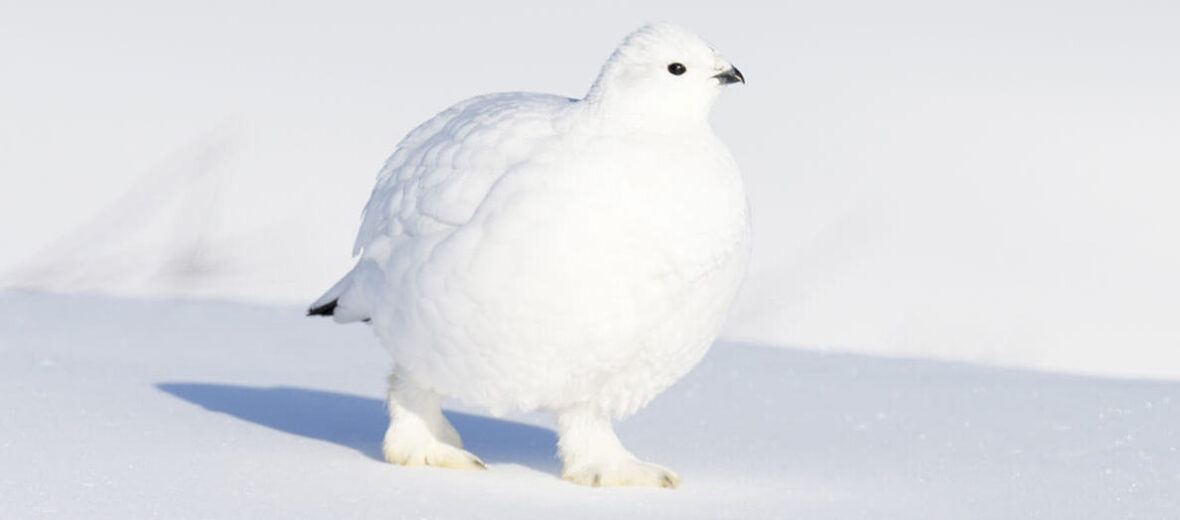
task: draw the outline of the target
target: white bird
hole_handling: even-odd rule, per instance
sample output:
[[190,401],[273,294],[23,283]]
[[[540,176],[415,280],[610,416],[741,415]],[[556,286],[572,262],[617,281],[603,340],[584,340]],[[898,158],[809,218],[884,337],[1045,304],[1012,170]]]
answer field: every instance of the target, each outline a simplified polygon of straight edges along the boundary
[[698,36],[668,23],[640,27],[618,46],[583,99],[528,93],[491,94],[463,101],[420,125],[401,141],[381,171],[365,211],[353,254],[360,254],[356,267],[311,306],[309,315],[332,315],[337,322],[368,321],[395,361],[388,394],[390,424],[383,440],[384,457],[392,463],[478,469],[486,466],[463,448],[459,437],[440,410],[444,396],[489,409],[493,414],[546,408],[556,413],[563,478],[584,485],[678,486],[680,478],[667,468],[639,461],[617,439],[611,421],[631,415],[697,365],[718,333],[746,270],[750,246],[748,207],[737,164],[707,123],[712,104],[725,85],[745,81],[741,73]]

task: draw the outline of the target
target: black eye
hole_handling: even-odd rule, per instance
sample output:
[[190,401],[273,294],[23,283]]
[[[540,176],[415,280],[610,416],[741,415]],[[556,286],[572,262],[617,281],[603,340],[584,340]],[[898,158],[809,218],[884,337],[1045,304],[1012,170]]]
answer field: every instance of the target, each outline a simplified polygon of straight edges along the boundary
[[686,67],[682,64],[678,62],[670,63],[667,68],[670,73],[678,76],[684,74],[686,71]]

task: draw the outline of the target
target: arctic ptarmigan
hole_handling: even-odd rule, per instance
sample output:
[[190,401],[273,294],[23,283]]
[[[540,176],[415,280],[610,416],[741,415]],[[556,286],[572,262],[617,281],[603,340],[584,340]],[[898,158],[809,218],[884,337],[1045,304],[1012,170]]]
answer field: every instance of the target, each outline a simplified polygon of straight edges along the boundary
[[540,408],[556,412],[563,478],[580,484],[676,487],[680,477],[666,468],[642,462],[621,445],[611,421],[631,415],[697,364],[718,333],[745,272],[749,251],[748,206],[736,162],[707,124],[712,104],[725,85],[745,81],[741,73],[698,36],[671,24],[652,24],[631,33],[612,54],[583,100],[532,93],[490,94],[461,102],[415,128],[398,146],[381,171],[365,212],[353,253],[360,255],[355,268],[310,307],[309,315],[332,315],[337,322],[368,321],[395,361],[388,396],[390,423],[383,442],[385,458],[395,464],[484,469],[479,458],[462,449],[460,437],[440,411],[445,395],[499,413]]

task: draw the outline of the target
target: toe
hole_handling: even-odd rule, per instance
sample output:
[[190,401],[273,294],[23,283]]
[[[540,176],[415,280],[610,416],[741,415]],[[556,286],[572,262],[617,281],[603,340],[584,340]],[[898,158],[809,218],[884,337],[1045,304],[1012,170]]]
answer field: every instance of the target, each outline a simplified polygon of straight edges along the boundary
[[453,469],[472,470],[486,470],[487,466],[479,458],[464,450],[451,448],[453,450],[442,450],[438,453],[426,455],[424,462],[426,465]]
[[384,447],[384,454],[387,461],[394,464],[409,466],[431,466],[454,469],[475,470],[484,470],[488,467],[476,456],[466,451],[441,442],[435,442],[428,445],[408,447],[400,446],[393,443],[387,443]]
[[680,479],[674,472],[657,465],[644,463],[639,461],[628,461],[623,463],[603,464],[596,464],[565,470],[562,475],[563,479],[577,484],[594,487],[604,487],[627,486],[673,488],[679,487]]

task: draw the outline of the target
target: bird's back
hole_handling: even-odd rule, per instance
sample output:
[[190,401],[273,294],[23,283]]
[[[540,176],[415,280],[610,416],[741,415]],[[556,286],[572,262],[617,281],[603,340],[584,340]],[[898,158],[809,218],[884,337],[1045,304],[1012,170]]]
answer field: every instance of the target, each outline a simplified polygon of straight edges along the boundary
[[378,180],[364,211],[364,218],[354,246],[354,254],[360,253],[379,235],[395,236],[406,233],[420,235],[440,228],[457,227],[468,221],[495,182],[512,166],[528,159],[544,142],[557,136],[559,131],[554,125],[559,113],[573,103],[571,99],[554,95],[527,93],[501,93],[476,97],[457,104],[417,127],[399,144],[378,175]]
[[548,142],[559,136],[561,116],[576,100],[554,95],[516,92],[478,96],[456,104],[416,127],[397,146],[378,174],[377,182],[365,207],[353,253],[360,256],[354,269],[312,304],[310,313],[331,315],[339,322],[369,320],[378,297],[372,290],[385,286],[390,256],[399,247],[434,236],[444,235],[460,227],[470,219],[496,182],[514,166],[527,161]]

